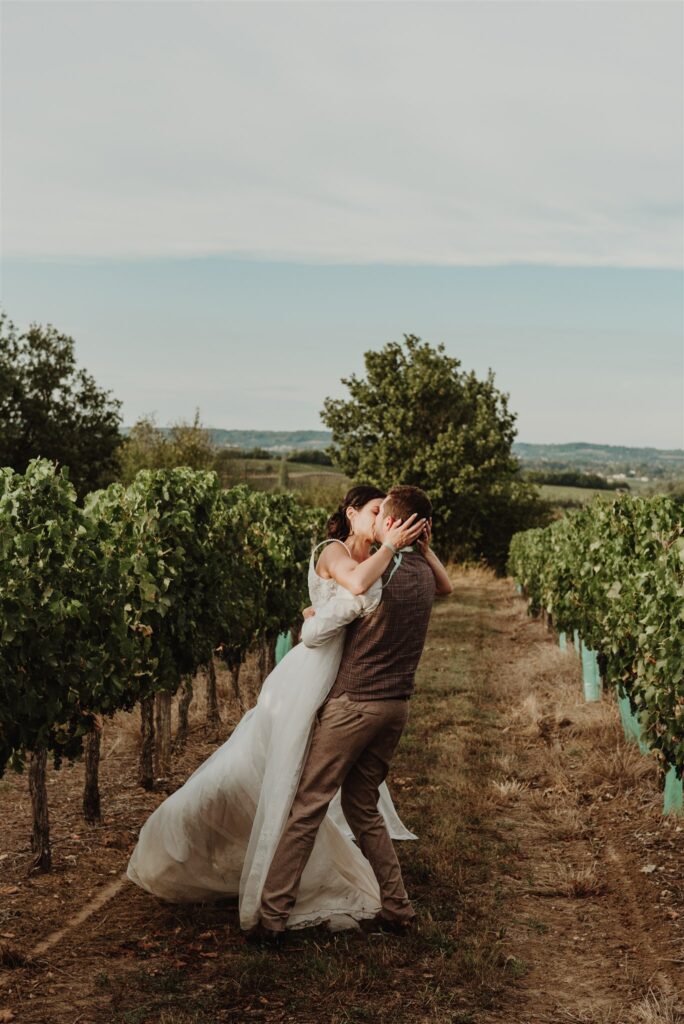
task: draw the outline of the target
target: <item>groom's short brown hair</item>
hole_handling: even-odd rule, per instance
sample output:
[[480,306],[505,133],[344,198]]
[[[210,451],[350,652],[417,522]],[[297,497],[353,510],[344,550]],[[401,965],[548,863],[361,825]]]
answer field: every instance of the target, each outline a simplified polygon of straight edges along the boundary
[[410,515],[417,512],[417,518],[432,518],[432,506],[429,497],[421,488],[410,485],[400,485],[391,488],[384,503],[383,516],[390,516],[394,519],[401,519],[404,523]]

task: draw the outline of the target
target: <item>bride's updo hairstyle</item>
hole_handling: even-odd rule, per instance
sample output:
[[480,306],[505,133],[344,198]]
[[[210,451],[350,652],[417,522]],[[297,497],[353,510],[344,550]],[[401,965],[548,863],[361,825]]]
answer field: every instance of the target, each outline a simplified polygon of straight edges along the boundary
[[380,489],[371,485],[358,485],[349,490],[335,512],[329,518],[326,525],[326,537],[344,540],[350,535],[350,525],[347,513],[348,508],[360,509],[369,502],[375,499],[382,499],[386,498],[386,493]]

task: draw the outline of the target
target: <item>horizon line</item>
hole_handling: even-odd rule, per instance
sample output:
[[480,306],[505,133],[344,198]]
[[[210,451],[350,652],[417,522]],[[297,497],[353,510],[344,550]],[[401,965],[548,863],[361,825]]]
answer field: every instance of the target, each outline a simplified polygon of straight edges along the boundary
[[[587,446],[595,448],[625,448],[640,451],[646,451],[663,452],[684,455],[684,448],[666,448],[650,445],[615,444],[590,441],[569,441],[559,442],[537,441],[523,441],[517,438],[511,443],[530,445],[537,447],[573,447]],[[324,428],[307,428],[281,429],[277,428],[211,427],[200,427],[208,431],[222,431],[230,433],[273,434],[322,433],[332,433]],[[165,426],[157,426],[157,429],[166,430],[172,429],[173,424]],[[123,424],[121,429],[128,430],[132,429],[130,425]]]
[[16,254],[5,254],[0,257],[0,262],[39,263],[73,265],[166,261],[164,262],[223,260],[236,263],[267,264],[276,266],[291,265],[312,268],[335,268],[384,267],[396,269],[491,269],[612,270],[666,271],[684,274],[684,263],[586,262],[543,261],[522,259],[465,262],[423,260],[419,261],[382,259],[341,259],[326,257],[307,258],[284,255],[258,255],[227,250],[223,252],[176,254],[86,255],[42,254],[38,255]]

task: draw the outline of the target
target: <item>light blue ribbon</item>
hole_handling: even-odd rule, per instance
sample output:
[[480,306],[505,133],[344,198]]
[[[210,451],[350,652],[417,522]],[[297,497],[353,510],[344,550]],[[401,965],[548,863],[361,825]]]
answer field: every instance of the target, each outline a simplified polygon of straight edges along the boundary
[[402,552],[400,552],[394,556],[394,566],[386,582],[381,586],[383,590],[390,582],[393,576],[399,567],[402,561]]

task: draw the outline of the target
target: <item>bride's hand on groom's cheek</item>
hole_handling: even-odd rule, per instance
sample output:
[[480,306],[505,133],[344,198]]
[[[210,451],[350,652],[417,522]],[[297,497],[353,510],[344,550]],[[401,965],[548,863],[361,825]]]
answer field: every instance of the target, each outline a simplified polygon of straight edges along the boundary
[[404,523],[401,519],[395,520],[387,530],[383,539],[392,543],[395,547],[400,548],[415,542],[422,532],[427,521],[425,518],[417,519],[417,513],[412,513]]

